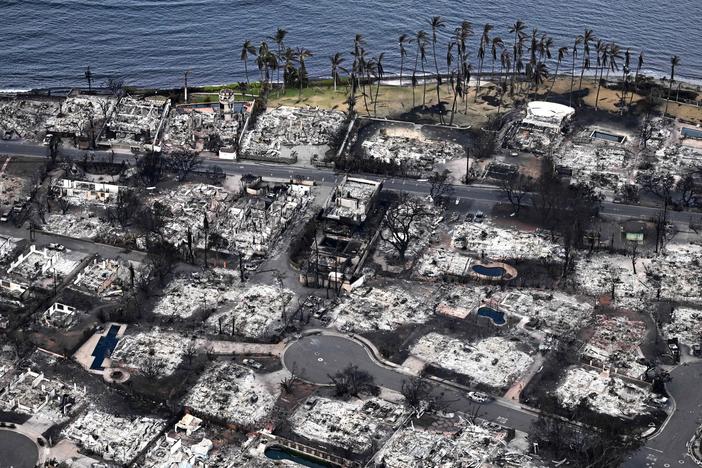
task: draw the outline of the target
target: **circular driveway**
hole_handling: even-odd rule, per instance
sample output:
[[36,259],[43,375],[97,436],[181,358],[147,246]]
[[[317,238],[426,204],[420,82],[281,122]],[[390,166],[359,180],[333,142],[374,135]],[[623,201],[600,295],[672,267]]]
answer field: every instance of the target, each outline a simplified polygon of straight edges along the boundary
[[38,460],[38,449],[36,443],[28,437],[22,434],[9,430],[0,429],[0,468],[34,468]]
[[377,363],[370,357],[365,347],[352,339],[340,336],[330,335],[316,335],[304,337],[293,343],[284,351],[282,360],[286,368],[295,375],[306,381],[319,384],[331,384],[330,376],[350,365],[354,365],[372,375],[378,384],[391,388],[398,388],[403,378],[400,374]]

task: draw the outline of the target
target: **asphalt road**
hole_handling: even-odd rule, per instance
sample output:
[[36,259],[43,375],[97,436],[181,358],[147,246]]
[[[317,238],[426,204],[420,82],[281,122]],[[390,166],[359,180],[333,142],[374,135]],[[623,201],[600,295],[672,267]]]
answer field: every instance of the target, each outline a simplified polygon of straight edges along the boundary
[[680,365],[671,372],[672,381],[667,384],[667,390],[675,401],[676,409],[661,432],[647,442],[646,446],[633,455],[625,464],[625,468],[647,468],[692,467],[696,465],[687,452],[687,444],[693,436],[696,430],[702,423],[702,394],[699,390],[702,386],[702,361],[692,364]]
[[[365,347],[353,340],[340,336],[322,335],[304,337],[290,345],[284,353],[282,359],[286,368],[304,380],[320,384],[331,384],[329,376],[351,364],[371,374],[378,386],[401,392],[403,382],[409,379],[408,376],[388,367],[380,365],[369,354]],[[479,417],[526,432],[530,430],[531,424],[537,418],[534,413],[520,409],[519,405],[498,400],[478,407],[461,391],[449,386],[430,380],[433,396],[448,403],[447,411],[461,411],[471,415],[477,407]]]
[[13,431],[0,429],[0,468],[33,468],[38,460],[38,450],[35,442],[24,435]]
[[[214,166],[219,166],[228,174],[244,174],[249,173],[260,176],[287,179],[300,176],[321,184],[333,185],[342,176],[332,170],[312,167],[245,161],[236,161],[213,158],[206,158],[199,169],[204,170]],[[499,202],[507,202],[498,188],[491,186],[458,184],[453,186],[452,202],[466,209],[471,209],[474,204],[481,209],[490,207]],[[659,208],[634,205],[617,204],[604,201],[601,214],[621,218],[650,219],[658,213]],[[0,141],[0,154],[6,154],[29,157],[46,158],[48,149],[44,146],[28,142]],[[400,178],[385,179],[384,188],[420,194],[429,194],[431,185],[428,181]],[[671,211],[668,218],[673,222],[687,224],[691,222],[702,225],[702,213],[692,212],[679,212]],[[117,152],[112,156],[110,152],[94,151],[95,158],[113,158],[114,163],[125,161],[131,164],[135,164],[135,157],[131,153]],[[61,153],[79,159],[86,154],[85,150],[63,147]],[[358,174],[363,177],[378,180],[384,179],[378,175]]]

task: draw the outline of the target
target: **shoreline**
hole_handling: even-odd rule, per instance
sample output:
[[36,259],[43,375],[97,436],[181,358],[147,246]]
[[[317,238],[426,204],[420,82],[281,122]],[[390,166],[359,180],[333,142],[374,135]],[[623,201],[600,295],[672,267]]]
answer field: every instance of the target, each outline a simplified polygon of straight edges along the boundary
[[[65,90],[80,90],[84,91],[87,89],[82,83],[75,86],[53,86],[37,88],[23,88],[17,87],[0,89],[0,95],[17,94],[45,93],[50,91]],[[182,86],[141,86],[137,84],[133,85],[127,83],[125,87],[141,92],[173,92],[184,89]],[[215,83],[193,84],[187,88],[192,92],[206,92],[216,93],[217,91],[207,91],[206,88],[231,88],[236,87],[242,82],[231,82],[229,83]],[[674,81],[682,86],[702,93],[702,77],[698,79],[679,77]],[[647,72],[640,72],[639,79],[649,78],[660,84],[668,84],[666,75]],[[399,86],[399,74],[389,74],[380,81],[382,86]],[[475,83],[477,76],[490,78],[497,76],[511,76],[507,73],[498,73],[484,72],[480,74],[472,72],[470,83]],[[308,87],[323,85],[331,81],[331,77],[323,77],[310,78]],[[412,74],[405,72],[403,76],[403,87],[409,87]],[[431,73],[414,75],[419,79],[426,78],[434,79],[435,74]],[[570,73],[558,73],[557,79],[571,78]],[[613,74],[609,82],[620,82],[620,75]],[[583,80],[591,80],[595,79],[595,74],[586,73]],[[337,86],[343,87],[348,79],[344,76]],[[249,83],[256,88],[260,85],[260,81],[253,81]],[[448,80],[449,75],[441,73],[442,79]],[[579,81],[579,74],[576,70],[575,81]],[[272,80],[271,84],[279,84],[277,80]],[[105,89],[101,87],[93,87],[94,90]],[[554,76],[549,76],[548,81],[552,80]],[[634,73],[630,73],[632,82]]]

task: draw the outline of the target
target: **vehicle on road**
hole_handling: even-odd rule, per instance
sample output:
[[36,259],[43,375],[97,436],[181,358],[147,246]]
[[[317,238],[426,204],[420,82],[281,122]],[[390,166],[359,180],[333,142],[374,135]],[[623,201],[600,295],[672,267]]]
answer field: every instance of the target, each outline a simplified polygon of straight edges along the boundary
[[484,214],[482,211],[478,211],[475,215],[475,222],[478,223],[482,223],[485,218]]
[[472,391],[467,393],[468,398],[472,400],[473,402],[480,403],[480,404],[487,403],[493,400],[493,398],[489,395],[485,393],[481,392]]
[[61,245],[63,244],[53,243],[51,243],[47,245],[48,249],[57,251],[61,252],[65,251],[65,246]]
[[254,369],[260,369],[264,366],[259,362],[252,359],[246,358],[241,362],[245,365]]

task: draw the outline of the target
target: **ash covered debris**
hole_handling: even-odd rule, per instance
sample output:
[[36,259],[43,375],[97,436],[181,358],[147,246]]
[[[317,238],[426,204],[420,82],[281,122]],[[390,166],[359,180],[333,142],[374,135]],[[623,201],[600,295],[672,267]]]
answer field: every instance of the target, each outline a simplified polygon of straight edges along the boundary
[[233,423],[249,429],[255,429],[270,415],[278,395],[269,389],[262,379],[256,379],[254,372],[250,369],[230,363],[215,362],[201,376],[186,398],[184,404],[199,414],[227,423]]
[[185,354],[184,337],[180,335],[155,328],[151,331],[125,335],[119,340],[111,356],[114,364],[119,363],[120,367],[135,369],[148,376],[160,377],[171,375],[181,363]]
[[467,343],[458,339],[432,332],[422,337],[410,349],[411,354],[433,365],[470,377],[474,382],[498,389],[508,386],[520,376],[533,362],[533,358],[528,354],[519,350],[514,342],[502,337],[491,337],[479,340],[473,343]]
[[562,247],[548,238],[547,234],[537,231],[526,231],[500,228],[488,222],[482,223],[468,223],[457,224],[452,233],[452,246],[459,250],[467,250],[475,254],[484,255],[493,259],[532,259],[559,260],[562,256]]
[[139,416],[117,416],[91,407],[87,412],[69,424],[63,431],[63,435],[74,441],[82,448],[93,452],[105,459],[121,464],[129,464],[158,434],[167,425],[165,420],[156,418]]
[[670,322],[663,325],[663,332],[666,338],[678,338],[681,343],[689,347],[702,344],[702,310],[683,307],[676,307],[672,312]]
[[647,328],[643,321],[630,320],[625,317],[611,317],[604,315],[598,315],[595,321],[594,332],[580,352],[584,359],[590,360],[600,365],[613,368],[620,374],[639,379],[644,375],[647,366],[637,363],[638,358],[644,358],[639,346],[645,337]]
[[612,376],[606,371],[575,367],[567,370],[554,393],[562,406],[573,410],[579,405],[584,404],[593,411],[615,417],[631,417],[646,413],[652,409],[649,403],[655,396],[644,386],[632,383],[619,377]]
[[347,449],[357,454],[363,454],[372,449],[376,443],[386,440],[404,419],[405,410],[402,406],[377,398],[365,400],[354,399],[349,401],[341,401],[320,397],[313,396],[300,406],[289,419],[292,431],[308,440],[329,444],[341,448]]

